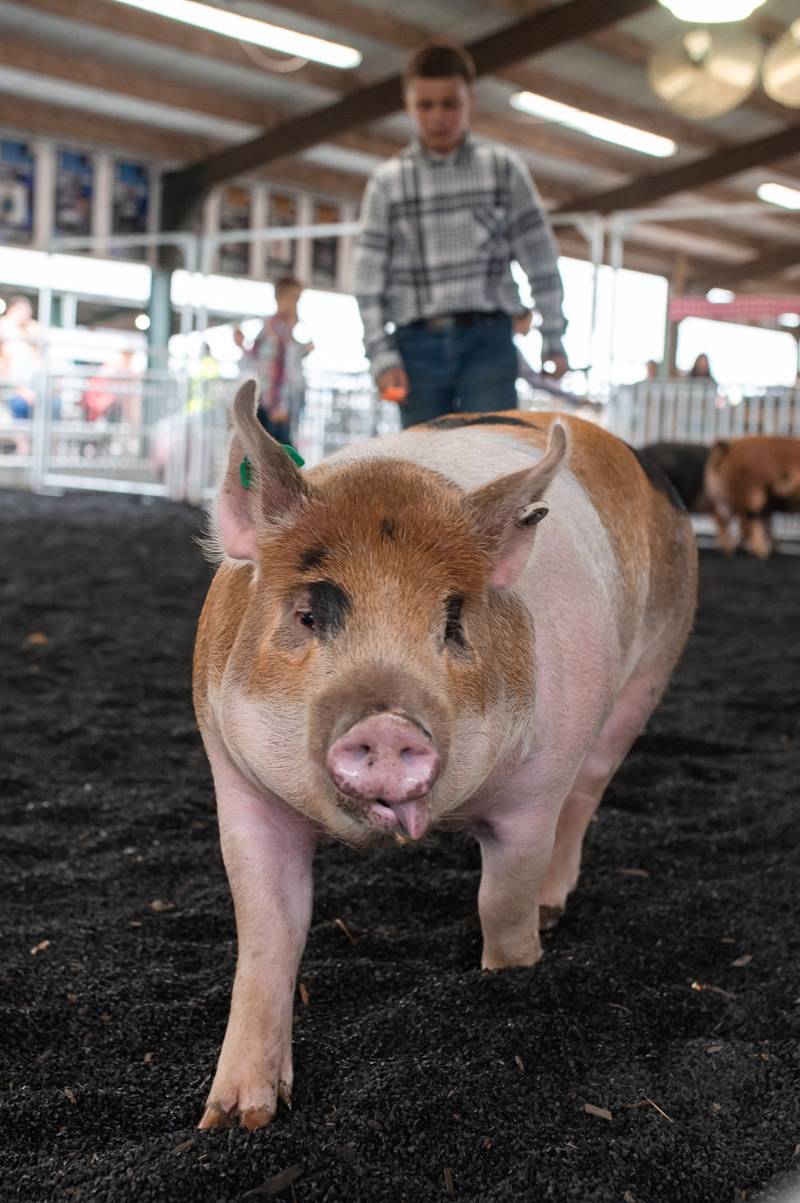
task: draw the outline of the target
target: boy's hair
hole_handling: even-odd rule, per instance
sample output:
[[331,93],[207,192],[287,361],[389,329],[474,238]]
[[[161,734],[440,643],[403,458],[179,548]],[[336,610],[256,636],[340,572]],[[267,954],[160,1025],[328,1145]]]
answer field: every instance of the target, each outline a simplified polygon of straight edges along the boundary
[[303,291],[303,285],[296,277],[286,275],[279,278],[274,285],[276,301],[277,300],[291,290]]
[[425,44],[412,53],[405,68],[403,76],[403,88],[407,88],[413,80],[418,78],[433,79],[448,78],[456,76],[462,78],[468,86],[476,79],[476,70],[474,62],[470,54],[456,43],[447,41],[436,41]]

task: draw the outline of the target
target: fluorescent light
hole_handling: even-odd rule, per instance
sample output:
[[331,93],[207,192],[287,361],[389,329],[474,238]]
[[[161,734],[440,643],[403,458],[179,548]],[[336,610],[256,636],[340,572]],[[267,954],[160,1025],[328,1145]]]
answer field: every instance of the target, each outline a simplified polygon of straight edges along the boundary
[[116,0],[120,3],[238,40],[342,69],[356,68],[362,61],[362,55],[354,48],[290,30],[194,0]]
[[668,157],[676,152],[676,144],[670,139],[554,101],[550,99],[524,90],[511,96],[510,105],[519,111],[551,121],[587,134],[593,137],[643,153],[659,157]]
[[766,183],[758,186],[757,193],[759,198],[772,204],[791,210],[800,210],[800,190],[794,189],[778,183]]
[[735,298],[735,293],[730,290],[718,288],[712,288],[706,294],[705,299],[711,303],[718,304],[731,303]]
[[145,313],[139,313],[134,320],[134,324],[137,329],[141,331],[145,331],[149,329],[151,324],[150,317]]
[[800,314],[796,313],[787,312],[778,315],[778,322],[782,325],[791,328],[796,328],[800,327]]
[[698,24],[715,23],[728,23],[746,19],[763,4],[766,0],[660,0],[661,4],[680,20]]

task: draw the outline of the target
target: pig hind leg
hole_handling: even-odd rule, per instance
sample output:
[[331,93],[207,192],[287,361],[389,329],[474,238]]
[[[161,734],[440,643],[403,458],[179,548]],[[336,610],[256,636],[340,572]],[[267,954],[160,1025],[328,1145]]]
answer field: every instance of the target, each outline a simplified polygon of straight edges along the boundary
[[539,927],[544,930],[554,927],[565,908],[567,898],[578,881],[584,836],[607,787],[661,697],[683,644],[685,633],[672,652],[660,646],[654,657],[649,651],[644,655],[621,691],[612,711],[587,754],[559,815],[554,847],[540,893]]

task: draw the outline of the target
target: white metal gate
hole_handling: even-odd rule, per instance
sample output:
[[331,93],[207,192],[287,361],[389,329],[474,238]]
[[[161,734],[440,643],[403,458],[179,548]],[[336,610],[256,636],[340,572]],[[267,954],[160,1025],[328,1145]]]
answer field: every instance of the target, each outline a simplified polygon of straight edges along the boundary
[[607,415],[607,428],[636,447],[661,441],[694,443],[710,445],[716,438],[732,438],[755,434],[800,436],[800,389],[781,387],[764,388],[739,386],[720,387],[702,381],[684,380],[659,380],[614,388],[609,399]]

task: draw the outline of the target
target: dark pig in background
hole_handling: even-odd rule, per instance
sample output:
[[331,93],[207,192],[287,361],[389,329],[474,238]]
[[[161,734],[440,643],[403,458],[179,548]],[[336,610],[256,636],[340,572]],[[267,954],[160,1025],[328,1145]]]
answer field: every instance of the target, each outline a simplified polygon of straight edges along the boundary
[[292,1018],[296,975],[312,914],[312,857],[323,834],[366,848],[394,835],[414,842],[433,829],[468,829],[480,843],[482,866],[478,901],[485,969],[535,964],[541,956],[540,928],[555,923],[578,879],[583,837],[606,787],[654,708],[685,643],[696,599],[696,548],[687,514],[642,469],[631,449],[596,425],[563,415],[518,413],[457,416],[346,448],[310,470],[300,471],[256,420],[254,387],[248,383],[236,396],[231,448],[215,514],[220,562],[199,622],[194,667],[195,706],[215,783],[222,849],[236,911],[238,958],[227,1031],[200,1127],[239,1122],[252,1129],[269,1123],[292,1092]]
[[638,455],[645,458],[662,472],[672,484],[689,513],[710,513],[712,508],[705,492],[704,477],[709,448],[701,444],[673,442],[659,442],[644,446],[638,451]]

